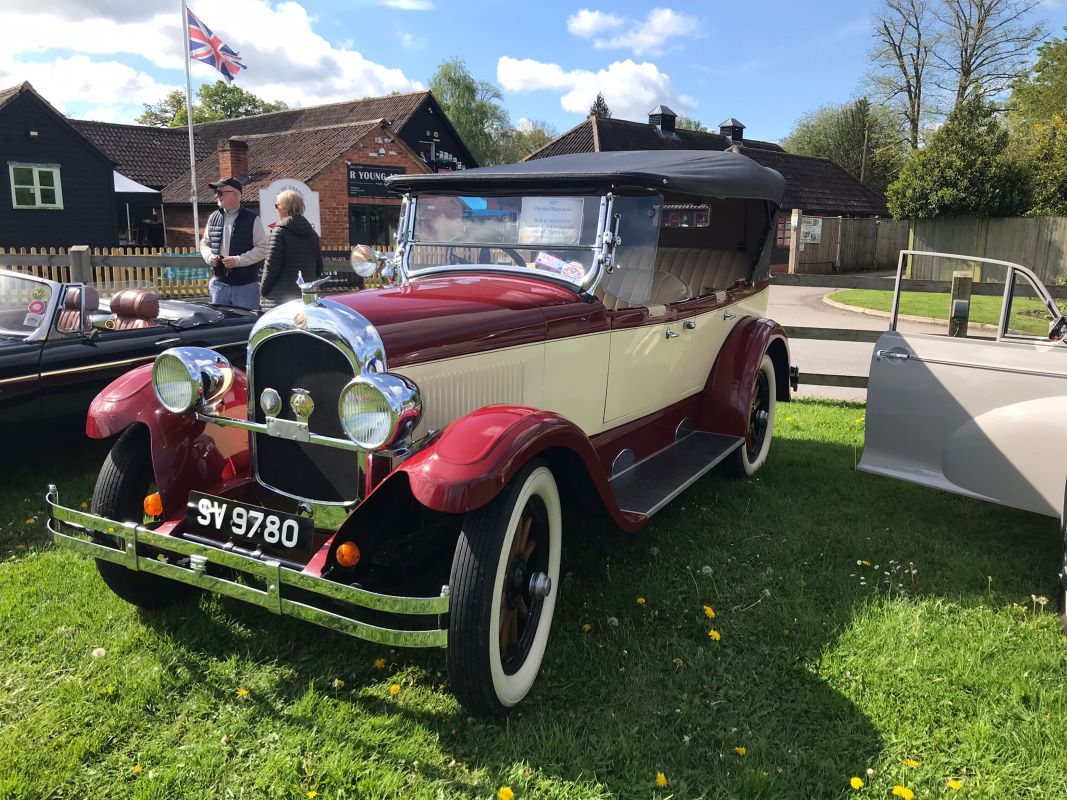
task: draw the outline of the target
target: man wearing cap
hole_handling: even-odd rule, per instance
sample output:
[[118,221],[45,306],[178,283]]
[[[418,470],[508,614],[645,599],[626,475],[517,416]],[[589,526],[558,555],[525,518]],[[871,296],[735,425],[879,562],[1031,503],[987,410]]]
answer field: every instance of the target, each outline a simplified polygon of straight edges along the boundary
[[265,259],[268,241],[264,225],[257,214],[241,206],[242,183],[234,177],[227,177],[208,185],[215,191],[219,208],[208,217],[200,248],[202,257],[213,269],[214,275],[209,282],[210,302],[257,310],[260,304],[259,285],[259,270]]

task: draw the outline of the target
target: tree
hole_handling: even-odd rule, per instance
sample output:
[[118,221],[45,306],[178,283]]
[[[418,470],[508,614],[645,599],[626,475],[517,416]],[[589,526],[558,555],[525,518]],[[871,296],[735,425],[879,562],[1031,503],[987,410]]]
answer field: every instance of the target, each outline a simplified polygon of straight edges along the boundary
[[1025,20],[1035,8],[1041,4],[1041,0],[944,0],[938,17],[945,29],[944,47],[935,54],[949,81],[942,87],[955,93],[953,108],[957,108],[974,93],[979,92],[989,99],[1001,96],[1011,85],[1028,72],[1029,58],[1035,46],[1048,32],[1042,22],[1031,24]]
[[1033,137],[1034,143],[1029,152],[1029,162],[1033,171],[1032,178],[1032,205],[1028,215],[1050,215],[1067,216],[1067,120],[1056,113],[1048,124],[1038,124]]
[[676,119],[676,128],[700,132],[708,132],[710,129],[699,120],[684,115]]
[[447,115],[462,140],[476,160],[483,165],[502,163],[499,145],[504,132],[511,128],[509,116],[501,104],[503,96],[496,86],[486,81],[475,80],[462,60],[458,57],[441,63],[429,81],[429,87]]
[[831,159],[861,182],[880,192],[885,192],[890,183],[896,178],[905,159],[905,146],[894,114],[884,106],[872,105],[866,97],[838,106],[825,106],[802,116],[792,131],[781,143],[788,152]]
[[919,147],[919,134],[928,106],[929,63],[938,41],[937,22],[926,0],[887,0],[876,20],[876,45],[871,57],[875,70],[874,81],[877,92],[882,99],[897,106],[907,132],[907,141],[912,149]]
[[589,111],[589,115],[598,118],[608,119],[612,117],[612,113],[605,100],[602,93],[598,92],[596,98],[590,107]]
[[1067,110],[1067,39],[1052,39],[1039,47],[1039,58],[1029,75],[1016,81],[1011,97],[1010,108],[1025,123],[1031,125],[1050,122],[1054,116]]
[[[248,91],[219,79],[213,84],[203,84],[198,91],[198,101],[193,106],[193,122],[197,123],[215,120],[243,117],[287,109],[287,105],[282,102],[267,101]],[[158,104],[144,104],[144,111],[137,121],[141,124],[162,127],[180,127],[187,124],[185,93],[179,90],[172,90]]]
[[934,133],[924,148],[912,151],[897,180],[890,185],[887,193],[889,209],[895,217],[917,219],[945,216],[1009,216],[1021,213],[1026,207],[1027,176],[1024,169],[1007,154],[1008,132],[998,121],[994,109],[979,93],[974,92],[949,114],[947,121]]
[[546,122],[538,120],[523,121],[517,126],[510,128],[503,132],[498,147],[500,163],[514,163],[519,161],[552,141],[558,135],[554,128]]

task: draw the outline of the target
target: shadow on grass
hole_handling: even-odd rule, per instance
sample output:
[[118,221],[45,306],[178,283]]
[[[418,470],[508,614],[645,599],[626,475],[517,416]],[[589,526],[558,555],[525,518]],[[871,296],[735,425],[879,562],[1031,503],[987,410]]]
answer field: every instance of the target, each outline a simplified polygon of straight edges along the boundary
[[[856,448],[832,443],[805,420],[812,407],[797,403],[780,411],[780,431],[767,466],[753,481],[737,482],[715,473],[685,492],[638,534],[625,535],[599,520],[570,525],[564,553],[564,578],[544,671],[530,696],[504,723],[473,722],[437,685],[447,680],[441,651],[393,651],[222,598],[140,617],[159,635],[178,642],[175,665],[198,690],[216,693],[219,704],[233,697],[206,665],[233,660],[283,666],[284,678],[271,691],[281,702],[256,702],[257,713],[284,726],[302,720],[296,707],[312,685],[325,694],[338,676],[346,680],[344,699],[357,715],[433,741],[445,758],[427,758],[421,775],[459,787],[463,779],[439,767],[451,757],[471,772],[487,771],[494,783],[525,784],[526,796],[536,796],[539,776],[550,780],[558,797],[568,796],[559,781],[581,788],[583,796],[649,797],[657,770],[667,774],[674,797],[834,797],[847,793],[847,780],[875,761],[885,745],[873,723],[842,691],[841,678],[824,676],[824,658],[857,613],[883,597],[937,597],[962,606],[1020,603],[1050,587],[1058,554],[1056,523],[1049,520],[855,472]],[[383,678],[417,690],[409,702],[393,702],[380,690]],[[516,779],[516,764],[528,764],[533,773]],[[389,662],[385,673],[371,665],[380,656]],[[368,754],[391,757],[368,743]],[[304,721],[309,728],[319,722],[310,712]]]

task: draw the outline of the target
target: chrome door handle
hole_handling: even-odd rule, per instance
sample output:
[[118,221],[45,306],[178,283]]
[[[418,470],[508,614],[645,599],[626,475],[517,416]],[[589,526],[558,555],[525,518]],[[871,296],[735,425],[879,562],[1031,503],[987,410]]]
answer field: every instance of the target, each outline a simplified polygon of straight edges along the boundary
[[735,315],[727,310],[725,310],[723,315],[723,319],[725,320],[729,320],[735,318]]
[[877,359],[882,359],[904,361],[911,358],[910,353],[891,350],[877,350],[875,354]]
[[686,330],[692,330],[696,329],[697,325],[695,321],[691,320],[684,320],[683,323],[683,328]]
[[666,338],[669,339],[676,338],[680,336],[680,334],[676,332],[669,327],[666,330]]
[[180,337],[175,337],[171,338],[166,338],[155,341],[155,345],[161,347],[168,347],[172,346],[179,345],[182,341]]

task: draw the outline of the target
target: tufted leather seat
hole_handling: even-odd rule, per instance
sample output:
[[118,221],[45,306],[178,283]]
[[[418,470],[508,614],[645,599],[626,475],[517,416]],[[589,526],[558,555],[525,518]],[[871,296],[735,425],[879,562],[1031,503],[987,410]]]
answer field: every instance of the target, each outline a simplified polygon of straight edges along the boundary
[[[57,322],[57,329],[63,333],[71,333],[79,330],[80,309],[82,287],[69,287],[64,296],[64,303]],[[93,286],[84,286],[86,319],[81,320],[83,331],[89,331],[92,327],[89,315],[99,310],[99,294]]]
[[661,306],[680,301],[687,298],[687,287],[681,280],[667,272],[656,270],[618,270],[602,280],[595,293],[609,310],[618,310],[633,307],[633,304],[619,298],[640,296],[647,291],[649,295],[648,300],[638,305],[645,306]]
[[125,330],[145,328],[157,325],[156,319],[159,313],[159,302],[158,297],[147,290],[141,289],[125,289],[112,296],[110,300],[110,308],[113,316],[108,327],[117,330]]
[[687,297],[691,298],[727,289],[738,280],[747,279],[751,273],[754,256],[740,250],[712,250],[689,248],[663,248],[658,251],[656,263],[657,270],[667,272],[681,280],[687,288]]

